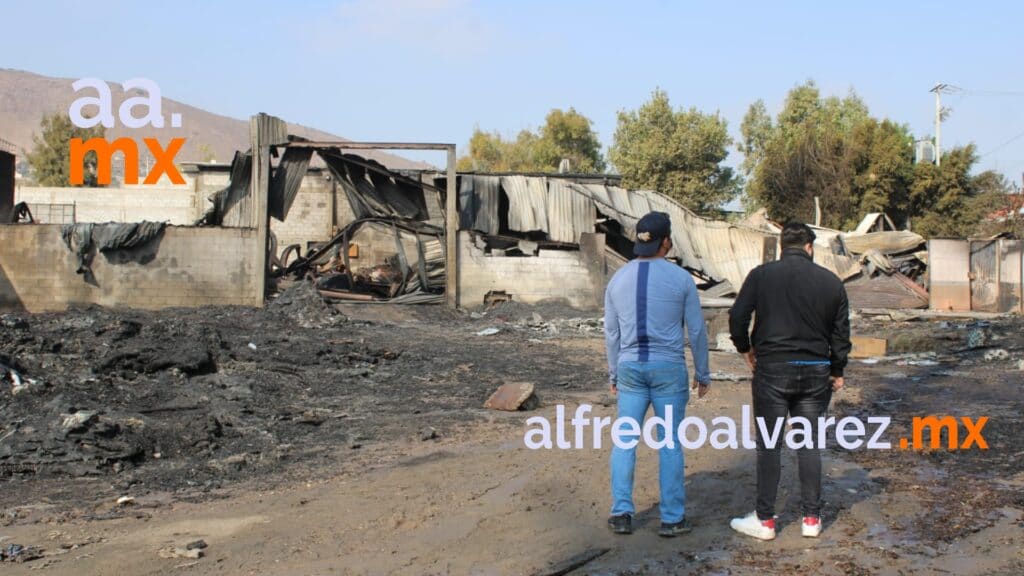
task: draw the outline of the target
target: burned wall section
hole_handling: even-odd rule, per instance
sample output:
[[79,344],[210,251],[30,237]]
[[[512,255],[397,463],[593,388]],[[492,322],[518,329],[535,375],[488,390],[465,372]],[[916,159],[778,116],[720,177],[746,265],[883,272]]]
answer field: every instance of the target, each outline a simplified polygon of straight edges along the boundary
[[250,229],[219,228],[167,227],[157,239],[131,253],[96,254],[91,263],[91,278],[76,273],[77,261],[62,239],[60,225],[0,225],[0,311],[25,310],[32,312],[61,310],[75,304],[96,304],[113,307],[156,309],[170,307],[220,304],[261,305],[263,288],[254,284],[253,268],[263,265],[255,260],[255,231]]
[[9,222],[14,203],[15,174],[16,170],[16,159],[14,153],[0,149],[0,222]]
[[458,268],[461,305],[468,309],[483,307],[487,294],[494,292],[503,292],[516,302],[533,304],[546,300],[563,300],[575,308],[594,309],[600,306],[599,299],[603,297],[604,275],[594,268],[594,261],[603,260],[604,234],[589,234],[586,242],[582,244],[587,250],[560,250],[538,249],[536,256],[507,256],[495,251],[487,252],[475,243],[471,233],[460,231]]

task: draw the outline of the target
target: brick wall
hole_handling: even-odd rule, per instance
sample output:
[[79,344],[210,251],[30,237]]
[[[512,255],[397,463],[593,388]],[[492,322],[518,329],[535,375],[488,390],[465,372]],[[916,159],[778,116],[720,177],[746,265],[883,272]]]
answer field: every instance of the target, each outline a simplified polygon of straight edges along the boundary
[[253,266],[257,266],[254,229],[167,227],[162,236],[143,249],[135,252],[120,252],[110,256],[98,253],[91,263],[95,283],[88,283],[83,276],[75,272],[77,260],[61,240],[60,225],[0,225],[0,310],[26,310],[32,312],[63,309],[73,303],[93,303],[106,306],[154,309],[167,307],[218,304],[258,305],[262,298],[262,286],[257,286],[254,280]]
[[582,251],[542,250],[535,257],[507,256],[491,256],[475,246],[468,232],[460,232],[459,245],[459,274],[460,306],[469,309],[482,307],[485,294],[491,291],[504,291],[512,296],[514,301],[532,304],[547,299],[563,298],[573,307],[587,309],[597,308],[597,299],[603,288],[604,277],[594,277]]

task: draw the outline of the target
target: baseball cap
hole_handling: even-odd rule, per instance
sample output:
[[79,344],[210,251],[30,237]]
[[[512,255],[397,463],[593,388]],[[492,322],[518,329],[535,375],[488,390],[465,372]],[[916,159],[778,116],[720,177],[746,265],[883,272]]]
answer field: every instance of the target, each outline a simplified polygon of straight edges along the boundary
[[641,257],[648,257],[653,256],[657,253],[663,239],[671,236],[671,223],[668,214],[661,212],[650,212],[641,218],[636,225],[637,238],[634,247],[634,255]]

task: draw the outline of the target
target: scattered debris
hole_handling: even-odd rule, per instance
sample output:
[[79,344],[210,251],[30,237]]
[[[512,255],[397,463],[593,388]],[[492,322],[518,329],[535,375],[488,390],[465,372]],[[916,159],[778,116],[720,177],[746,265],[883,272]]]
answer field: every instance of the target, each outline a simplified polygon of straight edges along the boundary
[[431,427],[425,427],[420,433],[420,441],[426,441],[431,440],[439,438],[437,431]]
[[539,406],[539,399],[534,392],[534,385],[528,382],[504,383],[490,396],[484,404],[484,408],[496,410],[510,411],[525,410],[532,410]]
[[596,548],[582,552],[556,564],[545,570],[535,573],[535,576],[564,576],[580,568],[598,558],[602,556],[610,550],[609,548]]
[[733,342],[732,342],[730,334],[726,333],[718,333],[716,336],[716,350],[724,352],[731,352],[736,353],[737,351]]
[[[319,328],[337,325],[345,322],[345,317],[317,291],[311,283],[306,281],[297,281],[284,290],[273,300],[267,306],[268,312],[274,315],[287,316],[304,328]],[[257,350],[257,343],[249,342],[248,347],[252,350]]]
[[500,332],[502,330],[499,328],[492,327],[488,328],[475,332],[477,336],[487,336],[494,335]]
[[43,549],[33,546],[25,546],[18,544],[10,544],[0,548],[0,561],[7,562],[15,562],[19,563],[26,562],[43,557]]
[[985,361],[992,361],[1005,360],[1009,359],[1010,355],[1008,351],[1004,349],[1000,348],[995,348],[997,349],[992,349],[985,352],[984,357]]
[[158,553],[161,558],[170,559],[180,558],[191,559],[197,559],[201,558],[205,555],[205,551],[201,548],[192,548],[168,546],[160,549]]
[[849,355],[852,358],[869,358],[881,356],[885,356],[887,352],[887,340],[885,339],[860,336],[851,336],[852,349]]
[[117,499],[116,504],[118,506],[129,506],[135,504],[135,498],[130,496],[122,496]]
[[712,381],[722,381],[737,382],[749,380],[751,379],[751,375],[745,374],[740,375],[723,372],[712,372],[710,375]]
[[976,349],[986,346],[988,338],[985,330],[981,327],[970,330],[968,334],[965,347],[968,349]]

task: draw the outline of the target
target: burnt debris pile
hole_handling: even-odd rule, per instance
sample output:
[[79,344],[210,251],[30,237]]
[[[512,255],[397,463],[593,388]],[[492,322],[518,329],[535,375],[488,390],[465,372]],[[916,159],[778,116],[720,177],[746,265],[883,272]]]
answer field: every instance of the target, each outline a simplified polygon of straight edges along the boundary
[[360,394],[377,379],[388,379],[388,367],[400,354],[371,347],[357,339],[346,338],[346,319],[305,283],[298,283],[263,310],[235,307],[215,307],[152,312],[91,307],[56,314],[0,315],[0,476],[47,478],[114,475],[116,485],[145,484],[151,488],[216,487],[222,480],[251,474],[252,469],[272,470],[367,438],[349,417]]

